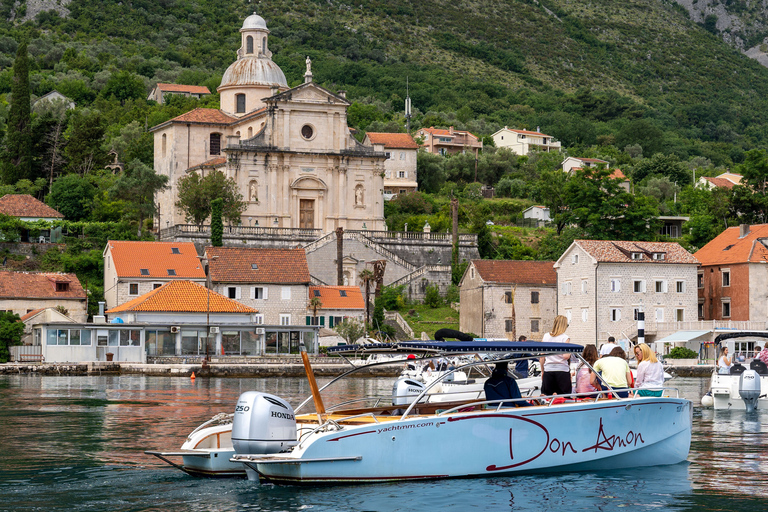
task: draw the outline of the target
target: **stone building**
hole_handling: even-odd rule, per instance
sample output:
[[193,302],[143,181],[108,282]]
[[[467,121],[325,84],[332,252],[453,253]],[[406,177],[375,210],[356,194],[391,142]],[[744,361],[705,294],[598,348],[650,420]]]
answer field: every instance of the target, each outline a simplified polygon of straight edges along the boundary
[[384,164],[385,171],[384,182],[384,199],[389,200],[399,194],[415,191],[418,187],[417,178],[417,155],[419,147],[409,133],[383,133],[367,132],[363,144],[372,145],[375,151],[384,153],[386,157]]
[[420,129],[417,133],[417,137],[421,139],[421,147],[428,153],[444,155],[471,152],[477,157],[483,146],[480,138],[467,131],[454,129],[452,125],[448,130],[433,127]]
[[87,294],[75,274],[59,273],[41,273],[0,271],[0,310],[13,312],[21,317],[36,310],[48,308],[59,308],[63,314],[78,322],[85,322],[87,318]]
[[360,288],[356,286],[311,286],[309,290],[309,300],[316,298],[320,299],[321,305],[316,312],[309,306],[306,318],[306,325],[317,325],[332,328],[346,319],[351,318],[360,322],[365,321],[365,299]]
[[702,263],[697,277],[698,299],[698,318],[704,320],[722,320],[768,322],[768,302],[765,297],[768,286],[768,224],[746,225],[728,228],[693,255]]
[[166,95],[179,95],[187,97],[200,98],[211,94],[207,87],[181,84],[158,83],[151,91],[147,99],[149,100],[153,100],[160,104],[164,104]]
[[636,340],[637,336],[636,312],[645,312],[645,328],[646,342],[653,342],[661,324],[697,320],[696,278],[699,261],[677,243],[661,242],[575,240],[554,265],[557,272],[558,296],[557,313],[570,319],[568,331],[572,341],[581,344],[603,344],[610,335],[618,339]]
[[288,249],[226,247],[207,247],[204,253],[209,265],[209,275],[212,289],[224,296],[237,301],[258,311],[254,318],[256,324],[285,325],[303,325],[307,314],[307,295],[310,282],[310,278],[305,251],[301,248]]
[[541,340],[543,334],[551,327],[557,308],[556,275],[552,261],[478,260],[472,260],[459,284],[460,294],[460,331],[473,333],[481,337],[515,339],[521,335],[525,335],[531,340]]
[[157,227],[185,224],[184,214],[175,207],[179,180],[191,171],[216,170],[235,180],[248,206],[241,216],[242,225],[275,228],[295,228],[330,232],[337,228],[384,230],[383,199],[384,154],[360,143],[351,135],[347,122],[347,109],[350,104],[343,95],[334,93],[314,84],[309,57],[303,84],[290,89],[282,70],[271,59],[268,42],[269,31],[263,18],[254,14],[245,19],[241,30],[241,46],[237,53],[237,60],[225,71],[219,90],[221,109],[199,108],[153,127],[155,172],[169,176],[169,189],[158,193],[159,215]]
[[194,244],[187,242],[113,241],[109,241],[103,253],[104,261],[104,297],[107,308],[113,308],[161,286],[167,282],[180,279],[194,281],[200,284],[205,284],[206,276],[197,254]]

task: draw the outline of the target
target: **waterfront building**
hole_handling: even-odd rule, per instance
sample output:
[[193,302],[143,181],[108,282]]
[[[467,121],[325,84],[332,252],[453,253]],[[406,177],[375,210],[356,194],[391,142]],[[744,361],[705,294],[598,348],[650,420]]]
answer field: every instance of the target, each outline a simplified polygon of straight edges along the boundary
[[206,277],[194,244],[187,242],[116,241],[109,240],[103,252],[104,264],[104,297],[108,310],[138,297],[171,281],[180,279],[205,284]]
[[[317,325],[324,327],[333,328],[346,319],[350,318],[361,322],[365,321],[365,299],[360,288],[356,286],[310,286],[307,307],[306,325]],[[315,311],[309,302],[314,298],[319,299],[321,304]],[[370,313],[372,314],[372,305]]]
[[48,308],[55,308],[64,314],[77,321],[84,322],[87,318],[87,294],[75,274],[65,273],[45,273],[0,271],[0,310],[13,312],[21,317],[36,310]]
[[676,242],[662,242],[575,240],[554,264],[557,274],[558,296],[557,313],[568,317],[571,340],[581,344],[605,342],[610,335],[619,340],[637,340],[637,312],[644,311],[646,342],[654,341],[659,331],[674,332],[697,317],[697,302],[696,279],[699,261]]
[[557,309],[556,282],[557,278],[552,261],[476,260],[472,260],[466,270],[459,284],[460,296],[460,331],[470,332],[480,337],[510,339],[525,335],[531,340],[541,340],[543,333],[550,328]]

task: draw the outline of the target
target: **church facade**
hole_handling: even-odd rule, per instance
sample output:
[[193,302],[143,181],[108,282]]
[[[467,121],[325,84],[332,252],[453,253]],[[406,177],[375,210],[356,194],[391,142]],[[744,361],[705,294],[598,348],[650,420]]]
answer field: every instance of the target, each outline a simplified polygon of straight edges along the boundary
[[303,84],[290,89],[282,71],[272,60],[268,45],[268,30],[264,19],[254,13],[245,20],[241,30],[241,46],[237,53],[237,60],[225,71],[219,90],[221,109],[198,108],[154,127],[154,171],[169,177],[169,188],[158,194],[159,217],[156,221],[158,229],[187,223],[183,212],[176,207],[179,180],[188,174],[218,171],[235,180],[247,206],[241,217],[242,225],[275,228],[313,229],[326,233],[341,227],[347,230],[384,230],[383,196],[386,155],[358,142],[351,134],[347,124],[347,109],[350,104],[342,94],[335,94],[313,83],[309,58]]

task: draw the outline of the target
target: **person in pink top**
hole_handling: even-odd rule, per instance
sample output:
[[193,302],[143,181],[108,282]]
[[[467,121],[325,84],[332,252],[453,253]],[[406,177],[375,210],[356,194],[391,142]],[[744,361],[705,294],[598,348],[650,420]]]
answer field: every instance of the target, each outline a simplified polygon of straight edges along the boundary
[[[582,362],[576,373],[576,393],[589,393],[597,391],[595,387],[591,384],[592,376],[592,372],[590,368],[583,363]],[[594,345],[586,345],[582,354],[583,359],[592,367],[598,359],[598,351]]]
[[766,344],[761,351],[757,354],[755,358],[758,359],[767,365],[768,365],[768,344]]

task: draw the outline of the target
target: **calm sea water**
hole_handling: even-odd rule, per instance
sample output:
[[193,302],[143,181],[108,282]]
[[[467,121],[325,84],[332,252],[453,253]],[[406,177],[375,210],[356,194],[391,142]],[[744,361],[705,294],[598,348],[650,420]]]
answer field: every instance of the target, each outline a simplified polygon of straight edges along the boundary
[[[354,511],[467,510],[481,507],[487,510],[684,510],[766,510],[768,506],[768,410],[752,414],[701,409],[698,402],[709,382],[703,379],[677,379],[673,381],[684,396],[695,401],[693,442],[689,462],[672,466],[604,473],[550,474],[336,487],[302,487],[259,485],[240,479],[201,479],[190,477],[142,453],[145,449],[176,450],[191,429],[220,411],[230,411],[241,391],[262,390],[285,397],[295,404],[309,394],[305,379],[199,379],[135,376],[105,377],[60,377],[0,376],[0,510],[17,511],[27,510],[130,511],[149,510],[230,511],[349,510]],[[341,395],[390,390],[391,379],[357,379],[337,391]],[[413,457],[428,457],[436,454],[422,453]],[[451,453],[450,445],[441,456]]]

